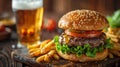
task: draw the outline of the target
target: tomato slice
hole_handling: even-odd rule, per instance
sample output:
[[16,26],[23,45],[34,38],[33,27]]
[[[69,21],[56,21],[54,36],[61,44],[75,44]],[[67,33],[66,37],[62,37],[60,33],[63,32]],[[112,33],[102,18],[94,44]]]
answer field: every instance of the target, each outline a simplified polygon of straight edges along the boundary
[[69,30],[65,30],[65,33],[68,35],[76,37],[88,37],[88,38],[92,37],[96,37],[100,35],[101,34],[103,33],[100,31],[85,31],[81,33],[71,32]]

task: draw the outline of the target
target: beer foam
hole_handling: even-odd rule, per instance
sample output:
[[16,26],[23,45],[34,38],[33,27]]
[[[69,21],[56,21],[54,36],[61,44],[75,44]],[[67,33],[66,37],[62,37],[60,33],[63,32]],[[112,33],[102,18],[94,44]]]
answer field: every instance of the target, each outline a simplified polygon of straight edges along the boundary
[[19,10],[32,10],[43,6],[43,0],[12,0],[12,8],[16,10],[16,9]]

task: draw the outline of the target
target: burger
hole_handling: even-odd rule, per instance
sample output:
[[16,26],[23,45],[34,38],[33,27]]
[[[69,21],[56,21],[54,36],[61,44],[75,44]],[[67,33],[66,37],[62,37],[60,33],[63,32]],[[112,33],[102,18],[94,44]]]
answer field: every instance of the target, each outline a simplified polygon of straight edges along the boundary
[[97,61],[102,60],[106,58],[108,54],[108,49],[112,47],[112,44],[110,43],[110,39],[107,39],[106,36],[102,30],[108,27],[108,22],[106,18],[98,12],[90,10],[76,10],[74,11],[68,12],[68,13],[61,17],[61,18],[58,23],[58,27],[65,30],[60,36],[56,36],[54,37],[54,41],[56,45],[56,49],[59,55],[63,58],[67,60],[73,61],[84,62],[93,61]]

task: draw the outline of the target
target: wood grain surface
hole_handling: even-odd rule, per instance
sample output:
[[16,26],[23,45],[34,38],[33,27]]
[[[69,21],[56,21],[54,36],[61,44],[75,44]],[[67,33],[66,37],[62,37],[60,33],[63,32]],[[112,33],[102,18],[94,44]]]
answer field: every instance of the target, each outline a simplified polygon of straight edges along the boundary
[[12,64],[11,53],[11,49],[8,47],[3,47],[5,48],[1,47],[0,48],[0,67],[13,67]]
[[112,59],[108,58],[102,61],[94,62],[81,63],[77,62],[73,62],[62,59],[58,60],[51,60],[51,62],[49,63],[41,62],[43,63],[36,63],[34,59],[36,59],[31,57],[30,57],[28,53],[27,54],[27,49],[25,48],[21,49],[18,49],[12,52],[12,56],[13,54],[12,58],[13,57],[15,61],[20,62],[26,64],[31,67],[120,67],[120,58],[117,57]]

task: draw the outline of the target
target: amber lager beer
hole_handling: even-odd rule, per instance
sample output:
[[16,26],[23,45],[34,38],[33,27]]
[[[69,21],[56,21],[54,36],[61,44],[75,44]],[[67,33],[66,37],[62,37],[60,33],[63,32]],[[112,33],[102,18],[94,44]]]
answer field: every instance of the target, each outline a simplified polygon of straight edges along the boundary
[[17,24],[16,28],[17,26],[18,39],[19,43],[23,45],[27,45],[27,44],[31,45],[39,43],[40,39],[40,34],[42,22],[43,14],[43,0],[12,0],[12,8],[15,13],[16,17],[16,26]]

